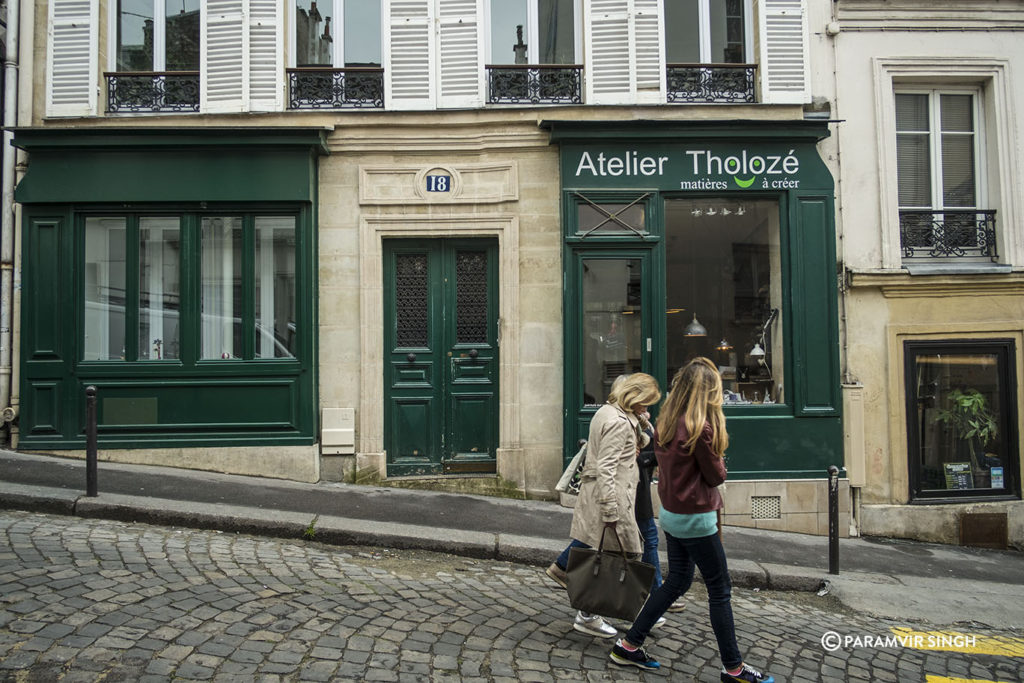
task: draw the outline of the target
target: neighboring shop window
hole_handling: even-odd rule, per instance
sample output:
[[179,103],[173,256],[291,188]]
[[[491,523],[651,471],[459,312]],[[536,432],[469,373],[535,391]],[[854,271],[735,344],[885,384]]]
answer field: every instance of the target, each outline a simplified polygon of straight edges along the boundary
[[706,356],[718,364],[724,383],[726,405],[783,403],[785,399],[784,383],[783,292],[778,201],[772,200],[705,198],[701,199],[668,199],[665,203],[666,275],[666,328],[668,377],[672,377],[678,368],[695,356]]
[[[231,216],[184,216],[91,216],[84,219],[84,308],[83,361],[152,361],[190,359],[294,358],[296,346],[296,217],[240,214]],[[182,333],[183,323],[190,312],[198,317],[200,348],[186,349],[190,339]],[[182,273],[199,271],[199,288],[191,301],[183,300]],[[183,251],[183,226],[198,226],[197,250]]]
[[1017,448],[1019,418],[1014,399],[1016,384],[1012,362],[1015,356],[1014,343],[1007,340],[905,342],[906,365],[909,465],[912,499],[1019,495]]
[[381,0],[329,0],[318,2],[314,0],[298,0],[296,6],[297,13],[295,28],[297,66],[352,67],[381,67]]

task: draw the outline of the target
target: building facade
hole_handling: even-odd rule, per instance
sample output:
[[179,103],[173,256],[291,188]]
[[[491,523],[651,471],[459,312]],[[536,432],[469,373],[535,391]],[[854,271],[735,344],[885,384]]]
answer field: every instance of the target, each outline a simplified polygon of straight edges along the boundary
[[954,543],[1024,546],[1024,508],[1021,503],[1022,332],[1024,328],[1024,254],[1020,132],[1024,102],[1019,73],[1024,66],[1024,9],[1014,3],[839,2],[826,20],[815,77],[819,95],[831,88],[838,154],[833,168],[839,187],[839,258],[842,268],[840,304],[848,470],[861,532]]
[[[731,436],[726,523],[824,534],[828,527],[825,471],[845,460],[836,238],[835,125],[812,101],[810,62],[824,19],[801,0],[563,0],[199,1],[172,8],[157,0],[130,7],[100,0],[41,0],[23,10],[18,119],[12,137],[20,155],[15,224],[19,234],[11,436],[25,451],[81,453],[84,446],[84,388],[97,386],[100,445],[104,458],[299,479],[486,481],[531,497],[552,497],[554,483],[616,375],[648,371],[665,386],[677,367],[696,354],[714,358],[726,384]],[[850,530],[851,494],[845,478],[841,489],[842,533]]]

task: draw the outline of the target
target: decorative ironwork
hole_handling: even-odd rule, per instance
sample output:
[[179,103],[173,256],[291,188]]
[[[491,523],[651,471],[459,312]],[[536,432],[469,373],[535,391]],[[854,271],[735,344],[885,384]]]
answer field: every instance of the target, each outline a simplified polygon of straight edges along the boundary
[[933,211],[900,210],[900,233],[902,250],[904,258],[925,257],[936,258],[987,257],[993,261],[997,261],[997,252],[994,210],[955,210]]
[[107,84],[107,113],[178,112],[199,112],[200,72],[180,72],[124,72],[104,74]]
[[499,66],[487,65],[488,87],[488,104],[578,104],[582,102],[582,65],[505,65]]
[[700,103],[730,103],[755,102],[755,78],[757,66],[753,64],[710,65],[706,64],[667,64],[666,68],[667,86],[667,102]]
[[402,348],[424,348],[428,346],[428,259],[426,254],[400,254],[396,256],[395,276],[396,346]]
[[488,304],[487,269],[487,252],[459,251],[456,256],[456,343],[487,343],[487,312]]
[[306,68],[288,69],[289,87],[289,109],[383,108],[384,76],[383,69],[371,67],[351,67],[342,69],[322,68]]

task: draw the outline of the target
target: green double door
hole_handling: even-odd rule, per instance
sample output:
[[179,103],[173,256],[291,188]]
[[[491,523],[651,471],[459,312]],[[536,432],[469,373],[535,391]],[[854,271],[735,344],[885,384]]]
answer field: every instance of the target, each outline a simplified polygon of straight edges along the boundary
[[466,239],[394,240],[384,241],[385,412],[384,437],[389,477],[449,473],[492,473],[496,471],[499,351],[498,346],[497,249],[495,240]]

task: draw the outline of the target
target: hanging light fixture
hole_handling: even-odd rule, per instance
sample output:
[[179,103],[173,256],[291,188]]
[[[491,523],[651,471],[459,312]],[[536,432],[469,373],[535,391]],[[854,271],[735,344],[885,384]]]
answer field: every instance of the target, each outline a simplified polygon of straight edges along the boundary
[[753,348],[750,350],[748,355],[752,357],[765,357],[765,352],[759,342],[756,342]]
[[707,330],[697,319],[695,313],[692,322],[684,329],[684,336],[689,337],[703,337],[707,336]]
[[723,337],[716,348],[716,350],[721,351],[728,351],[734,349],[733,344],[729,343],[727,339]]

